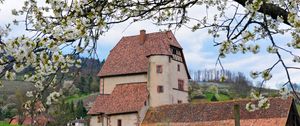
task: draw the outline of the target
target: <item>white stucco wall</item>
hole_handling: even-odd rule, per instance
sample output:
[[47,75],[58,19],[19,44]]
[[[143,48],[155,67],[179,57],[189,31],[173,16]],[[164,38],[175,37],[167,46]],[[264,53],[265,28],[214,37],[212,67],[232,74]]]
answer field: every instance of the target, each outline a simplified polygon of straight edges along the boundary
[[[150,73],[148,77],[148,88],[150,92],[150,107],[154,107],[167,104],[173,104],[177,103],[178,99],[182,101],[182,103],[187,103],[188,101],[188,93],[185,91],[188,91],[188,80],[187,71],[183,63],[170,59],[169,60],[169,56],[160,55],[156,55],[154,56],[150,56],[149,59],[149,68],[148,73]],[[180,79],[184,81],[184,91],[175,90],[178,89],[178,79]],[[161,84],[164,88],[164,92],[162,93],[158,93],[157,90],[157,86]],[[161,73],[157,73],[156,70],[156,66],[158,65],[162,65],[163,72]],[[178,63],[180,66],[180,71],[177,71],[177,67]]]
[[110,120],[109,122],[110,126],[117,126],[117,123],[119,119],[122,120],[122,126],[136,126],[138,125],[137,122],[138,121],[137,116],[138,116],[137,113],[131,113],[133,114],[128,114],[116,115],[110,116]]
[[[138,75],[128,75],[120,76],[110,77],[106,77],[100,78],[100,82],[104,82],[104,94],[111,94],[111,93],[116,85],[118,84],[125,83],[143,82],[147,82],[147,74],[140,74]],[[101,87],[100,89],[102,89]]]
[[98,120],[98,116],[91,116],[90,121],[90,126],[106,126],[107,123],[106,120],[107,122],[106,118],[103,118],[103,119],[102,123],[99,123]]
[[138,123],[142,123],[142,122],[144,119],[147,112],[149,108],[149,105],[146,105],[148,106],[144,106],[139,112],[138,111],[139,117],[140,122]]
[[[170,71],[169,78],[170,84],[172,84],[172,103],[177,103],[178,100],[181,100],[183,104],[184,103],[188,103],[188,95],[187,90],[188,92],[188,80],[187,71],[183,63],[182,62],[174,61],[176,60],[171,60],[170,67]],[[184,82],[184,91],[174,90],[173,88],[178,89],[178,79],[183,80]],[[177,71],[177,65],[180,65],[180,71]]]
[[[153,107],[154,107],[166,104],[170,104],[171,102],[170,95],[171,89],[169,79],[169,69],[170,65],[169,62],[169,58],[168,56],[154,55],[156,56],[151,56],[147,59],[149,59],[149,67],[148,74],[149,72],[148,81],[148,89],[150,93],[150,106]],[[157,73],[156,68],[157,65],[162,65],[162,73]],[[163,91],[162,93],[158,93],[157,91],[157,87],[160,85],[164,86],[163,87]]]

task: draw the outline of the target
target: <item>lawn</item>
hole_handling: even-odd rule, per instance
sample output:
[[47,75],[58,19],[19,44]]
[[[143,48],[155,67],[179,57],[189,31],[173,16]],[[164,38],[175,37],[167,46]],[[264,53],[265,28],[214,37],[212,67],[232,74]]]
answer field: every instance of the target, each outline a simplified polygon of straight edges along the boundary
[[21,126],[19,125],[11,125],[4,121],[0,121],[0,126]]
[[[226,95],[222,94],[217,94],[216,97],[218,100],[219,101],[223,101],[230,100],[230,97]],[[209,92],[205,92],[204,94],[206,98],[206,99],[210,101],[214,94]]]
[[70,96],[66,98],[66,102],[68,103],[72,102],[76,102],[80,100],[83,100],[89,96],[91,94],[76,94],[71,96]]

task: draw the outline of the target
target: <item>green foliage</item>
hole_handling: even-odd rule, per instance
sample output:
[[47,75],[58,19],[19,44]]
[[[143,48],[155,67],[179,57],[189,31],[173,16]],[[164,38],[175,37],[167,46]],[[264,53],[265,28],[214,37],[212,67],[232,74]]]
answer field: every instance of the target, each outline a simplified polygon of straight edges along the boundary
[[209,92],[205,92],[204,94],[206,98],[208,101],[212,101],[212,100],[214,96],[217,100],[218,101],[224,101],[232,99],[230,97],[230,96],[222,94],[216,94]]
[[83,118],[87,116],[87,111],[84,106],[83,103],[83,101],[81,100],[77,102],[75,116],[76,114],[77,119],[78,118],[84,117]]
[[11,125],[7,122],[4,121],[0,121],[0,126],[22,126],[20,125]]
[[50,113],[54,118],[55,122],[53,122],[49,125],[52,126],[60,126],[65,125],[70,121],[74,120],[75,118],[74,106],[73,102],[69,103],[67,103],[63,100],[61,100],[63,101],[58,104],[52,106],[53,111],[50,112]]
[[212,93],[216,94],[220,93],[218,91],[218,87],[215,85],[213,85],[209,87],[208,90],[208,91]]
[[65,125],[69,122],[76,119],[77,118],[83,117],[83,118],[87,116],[87,110],[84,108],[83,101],[81,100],[77,102],[76,107],[73,102],[66,102],[63,100],[61,100],[63,101],[56,105],[53,105],[53,111],[49,114],[53,115],[53,116],[56,121],[49,125],[52,126]]
[[77,94],[70,96],[66,98],[66,102],[68,103],[72,102],[76,102],[80,100],[82,100],[88,97],[90,95],[88,94]]
[[0,108],[0,120],[4,120],[5,119],[4,115],[2,111],[2,108]]
[[215,96],[214,94],[210,100],[213,101],[218,101],[217,96],[216,98],[216,93]]

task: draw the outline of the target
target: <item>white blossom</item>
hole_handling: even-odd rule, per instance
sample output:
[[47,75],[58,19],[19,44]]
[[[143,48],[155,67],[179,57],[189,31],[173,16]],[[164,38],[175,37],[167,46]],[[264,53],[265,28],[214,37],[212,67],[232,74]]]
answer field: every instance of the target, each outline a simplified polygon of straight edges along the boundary
[[290,94],[287,88],[281,88],[281,91],[280,89],[279,93],[281,96],[281,98],[286,99],[287,99]]
[[265,80],[269,80],[273,77],[272,76],[269,70],[264,70],[262,73],[262,78]]
[[6,79],[9,80],[14,80],[16,78],[16,74],[15,73],[10,71],[6,71],[5,76]]
[[259,72],[255,71],[251,71],[250,74],[251,78],[255,79],[259,76]]
[[27,97],[33,97],[33,92],[31,91],[27,91],[26,94]]

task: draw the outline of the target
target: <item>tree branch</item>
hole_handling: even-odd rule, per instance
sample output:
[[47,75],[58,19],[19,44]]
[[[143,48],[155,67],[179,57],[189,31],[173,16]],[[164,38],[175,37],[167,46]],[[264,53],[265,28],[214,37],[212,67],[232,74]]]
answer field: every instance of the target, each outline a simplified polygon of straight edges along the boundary
[[[260,9],[257,11],[263,13],[270,16],[274,19],[277,20],[278,17],[281,17],[283,19],[283,23],[288,24],[286,25],[291,25],[288,21],[288,16],[289,12],[282,8],[278,6],[271,3],[266,3],[262,5],[261,5]],[[247,0],[233,0],[236,2],[245,7],[246,5]],[[265,11],[263,10],[269,10],[267,11],[263,12]]]

